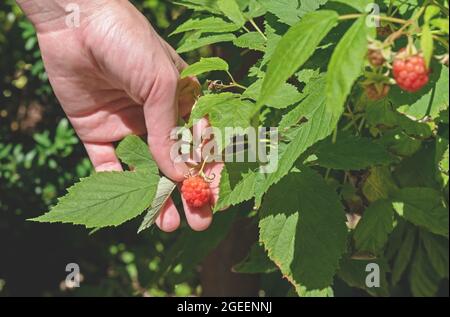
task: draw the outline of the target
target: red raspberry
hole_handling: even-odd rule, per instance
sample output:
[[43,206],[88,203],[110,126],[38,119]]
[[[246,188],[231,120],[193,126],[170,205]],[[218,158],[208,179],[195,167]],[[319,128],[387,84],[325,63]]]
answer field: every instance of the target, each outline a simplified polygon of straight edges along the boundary
[[[399,87],[406,91],[411,92],[415,92],[419,90],[427,84],[429,80],[429,71],[426,66],[423,56],[418,54],[404,57],[403,56],[395,58],[393,65],[393,71],[394,77]],[[399,54],[404,54],[404,51]]]
[[194,176],[188,178],[184,180],[181,190],[182,194],[188,205],[193,207],[198,208],[202,207],[210,202],[211,194],[210,190],[209,185],[202,177],[198,176]]

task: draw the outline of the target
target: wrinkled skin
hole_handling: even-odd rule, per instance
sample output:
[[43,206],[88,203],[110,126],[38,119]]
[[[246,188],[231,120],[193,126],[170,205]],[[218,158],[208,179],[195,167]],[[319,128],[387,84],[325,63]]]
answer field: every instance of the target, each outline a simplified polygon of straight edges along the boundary
[[[200,88],[195,78],[179,80],[179,72],[187,65],[165,41],[160,38],[143,15],[127,1],[119,0],[19,0],[18,2],[37,29],[39,43],[45,65],[52,87],[66,114],[84,145],[92,163],[97,171],[120,171],[122,168],[116,156],[112,142],[119,141],[129,134],[146,135],[151,152],[156,162],[163,173],[174,181],[181,182],[189,170],[185,163],[174,164],[170,157],[170,149],[173,143],[169,138],[170,132],[177,124],[178,118],[188,115]],[[213,220],[210,205],[199,209],[189,207],[184,201],[184,208],[189,225],[195,230],[205,230]],[[176,230],[180,224],[180,216],[172,200],[168,200],[156,222],[162,230],[169,232]],[[64,10],[66,4],[76,2],[81,10],[80,27],[69,28],[65,23],[67,15]],[[212,164],[206,168],[206,174],[213,173],[220,176],[221,164]],[[216,200],[219,177],[210,185]],[[197,129],[201,129],[207,122],[203,121]]]

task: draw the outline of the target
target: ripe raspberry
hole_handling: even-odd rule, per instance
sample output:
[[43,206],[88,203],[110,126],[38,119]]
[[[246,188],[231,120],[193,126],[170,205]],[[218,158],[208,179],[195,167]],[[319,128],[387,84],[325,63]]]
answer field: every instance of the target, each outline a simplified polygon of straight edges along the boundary
[[380,100],[386,97],[388,94],[390,90],[390,86],[386,84],[384,84],[379,87],[378,88],[376,84],[372,83],[364,86],[366,95],[367,95],[368,99],[373,100]]
[[411,92],[415,92],[419,90],[428,83],[429,79],[429,71],[426,66],[424,58],[418,54],[404,57],[404,52],[400,52],[394,61],[393,66],[393,71],[394,77],[399,87],[406,91]]
[[182,194],[188,205],[194,207],[198,208],[202,207],[210,202],[211,192],[208,184],[202,177],[198,176],[193,176],[184,180],[181,190]]
[[369,61],[372,66],[377,67],[382,66],[385,62],[386,61],[381,51],[380,50],[370,49],[369,49],[367,57]]

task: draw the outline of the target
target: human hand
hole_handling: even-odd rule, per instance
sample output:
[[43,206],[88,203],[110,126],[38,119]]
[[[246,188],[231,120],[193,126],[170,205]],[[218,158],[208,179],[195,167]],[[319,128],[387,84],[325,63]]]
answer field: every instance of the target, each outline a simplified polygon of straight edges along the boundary
[[[179,116],[183,117],[189,113],[199,89],[198,84],[194,78],[179,80],[179,72],[187,65],[166,42],[160,38],[142,14],[127,1],[95,0],[42,0],[38,1],[26,0],[18,0],[19,3],[36,28],[43,59],[50,82],[56,95],[74,128],[84,145],[96,171],[121,171],[122,167],[115,153],[113,142],[118,141],[130,134],[147,135],[147,140],[152,154],[161,171],[174,181],[181,182],[188,171],[188,167],[183,163],[175,163],[170,156],[170,150],[175,141],[170,139],[171,130],[176,127]],[[183,201],[188,224],[195,230],[205,230],[213,220],[210,206],[198,209],[189,206]],[[156,223],[164,231],[174,231],[180,225],[180,217],[172,200],[165,205]],[[81,15],[79,27],[72,28],[66,25],[65,5],[76,2],[79,6]],[[221,164],[212,164],[206,168],[205,172],[220,175]],[[216,201],[218,190],[218,178],[210,185]]]

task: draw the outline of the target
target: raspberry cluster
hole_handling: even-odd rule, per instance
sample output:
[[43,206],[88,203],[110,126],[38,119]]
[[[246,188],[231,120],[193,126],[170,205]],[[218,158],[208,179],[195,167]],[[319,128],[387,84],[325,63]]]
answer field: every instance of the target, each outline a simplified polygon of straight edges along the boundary
[[208,183],[200,176],[192,176],[185,179],[182,185],[181,192],[188,205],[193,207],[198,208],[202,207],[209,203],[211,198],[211,191]]

